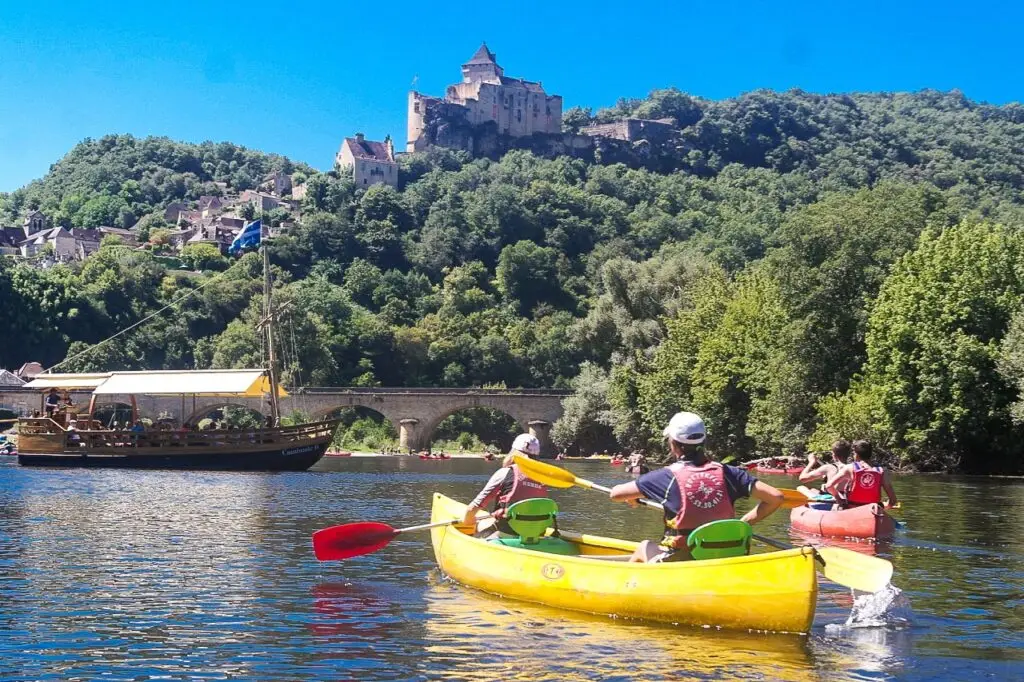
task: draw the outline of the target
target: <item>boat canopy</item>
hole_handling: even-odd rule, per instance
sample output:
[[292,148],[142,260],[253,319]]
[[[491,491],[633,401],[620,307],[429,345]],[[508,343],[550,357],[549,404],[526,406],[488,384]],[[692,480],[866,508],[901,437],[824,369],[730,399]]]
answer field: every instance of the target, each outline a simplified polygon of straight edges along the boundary
[[34,379],[23,385],[22,388],[42,390],[48,390],[52,388],[72,390],[94,389],[109,379],[112,373],[55,373],[37,375]]
[[[127,372],[114,372],[93,391],[94,395],[130,394],[153,395],[198,395],[219,397],[258,398],[270,393],[270,381],[264,369],[235,369],[227,370],[149,371]],[[279,386],[278,396],[286,397],[287,393]]]

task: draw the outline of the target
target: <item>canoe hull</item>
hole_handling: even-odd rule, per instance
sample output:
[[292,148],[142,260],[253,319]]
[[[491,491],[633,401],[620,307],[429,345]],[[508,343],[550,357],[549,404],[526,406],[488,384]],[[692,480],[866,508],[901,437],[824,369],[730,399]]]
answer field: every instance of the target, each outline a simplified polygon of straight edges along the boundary
[[875,539],[891,537],[895,530],[895,523],[880,505],[874,504],[836,511],[811,509],[805,506],[791,509],[791,523],[794,529],[818,535],[833,537],[847,537],[867,539]]
[[[555,555],[492,544],[465,534],[451,526],[431,529],[434,554],[442,571],[460,583],[506,597],[572,610],[697,626],[716,626],[730,629],[807,632],[813,620],[818,592],[814,557],[809,547],[730,559],[654,564],[602,561],[591,558]],[[629,554],[637,543],[562,532],[564,538],[577,542],[583,555]],[[431,522],[448,520],[463,513],[466,506],[435,493]]]

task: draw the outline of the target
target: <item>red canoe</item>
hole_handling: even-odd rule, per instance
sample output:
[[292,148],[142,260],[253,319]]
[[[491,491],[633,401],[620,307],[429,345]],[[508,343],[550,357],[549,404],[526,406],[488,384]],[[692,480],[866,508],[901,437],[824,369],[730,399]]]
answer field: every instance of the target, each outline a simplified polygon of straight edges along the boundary
[[421,459],[428,460],[432,460],[451,459],[450,455],[441,456],[427,455],[422,455],[422,454],[418,456]]
[[798,475],[803,471],[803,467],[791,467],[787,469],[763,467],[759,465],[754,468],[759,473],[782,475]]
[[892,537],[895,529],[895,523],[880,504],[871,504],[838,511],[812,509],[806,506],[793,508],[791,512],[791,523],[794,529],[823,536],[864,538],[866,539]]

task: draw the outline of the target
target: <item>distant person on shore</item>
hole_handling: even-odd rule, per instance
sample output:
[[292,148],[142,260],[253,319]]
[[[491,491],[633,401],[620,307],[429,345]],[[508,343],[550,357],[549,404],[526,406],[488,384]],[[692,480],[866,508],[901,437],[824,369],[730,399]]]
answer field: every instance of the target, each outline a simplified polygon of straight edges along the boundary
[[492,531],[512,535],[517,535],[504,519],[505,510],[514,503],[528,499],[549,497],[546,487],[528,478],[511,459],[512,455],[517,454],[528,457],[537,457],[540,452],[540,443],[536,437],[526,432],[517,436],[512,445],[509,456],[505,458],[502,466],[490,478],[483,488],[467,507],[462,523],[468,526],[476,523],[476,513],[490,502],[494,501],[493,518],[483,521],[477,530],[478,534],[493,535]]
[[[887,471],[882,466],[872,466],[873,447],[869,440],[858,440],[852,444],[853,461],[841,467],[835,475],[829,478],[825,485],[825,490],[841,501],[842,507],[849,508],[871,504],[882,504],[881,493],[885,491],[887,498],[884,508],[892,508],[898,501]],[[845,500],[841,497],[845,493]]]
[[667,467],[641,475],[636,480],[613,487],[609,494],[612,500],[623,501],[635,506],[637,498],[645,498],[661,502],[664,507],[666,531],[660,543],[644,540],[629,560],[635,562],[667,562],[691,559],[686,540],[693,530],[707,522],[735,518],[734,501],[753,495],[759,503],[741,518],[752,525],[772,514],[783,502],[783,495],[775,488],[757,480],[744,469],[711,461],[705,453],[704,446],[706,432],[703,420],[695,413],[681,412],[673,416],[663,432],[673,456],[677,461]]

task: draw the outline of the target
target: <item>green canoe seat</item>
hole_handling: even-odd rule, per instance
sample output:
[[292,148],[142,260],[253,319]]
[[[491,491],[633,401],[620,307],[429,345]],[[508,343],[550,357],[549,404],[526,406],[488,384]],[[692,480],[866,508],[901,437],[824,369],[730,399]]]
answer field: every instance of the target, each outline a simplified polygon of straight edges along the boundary
[[549,498],[534,498],[515,503],[506,510],[506,522],[519,536],[514,538],[498,538],[491,541],[507,546],[563,555],[578,555],[579,551],[577,546],[558,537],[544,535],[551,528],[556,527],[555,522],[558,510],[557,504]]
[[752,537],[752,528],[748,523],[735,519],[713,521],[703,525],[692,531],[687,540],[687,545],[694,560],[713,559],[743,556],[748,554]]

